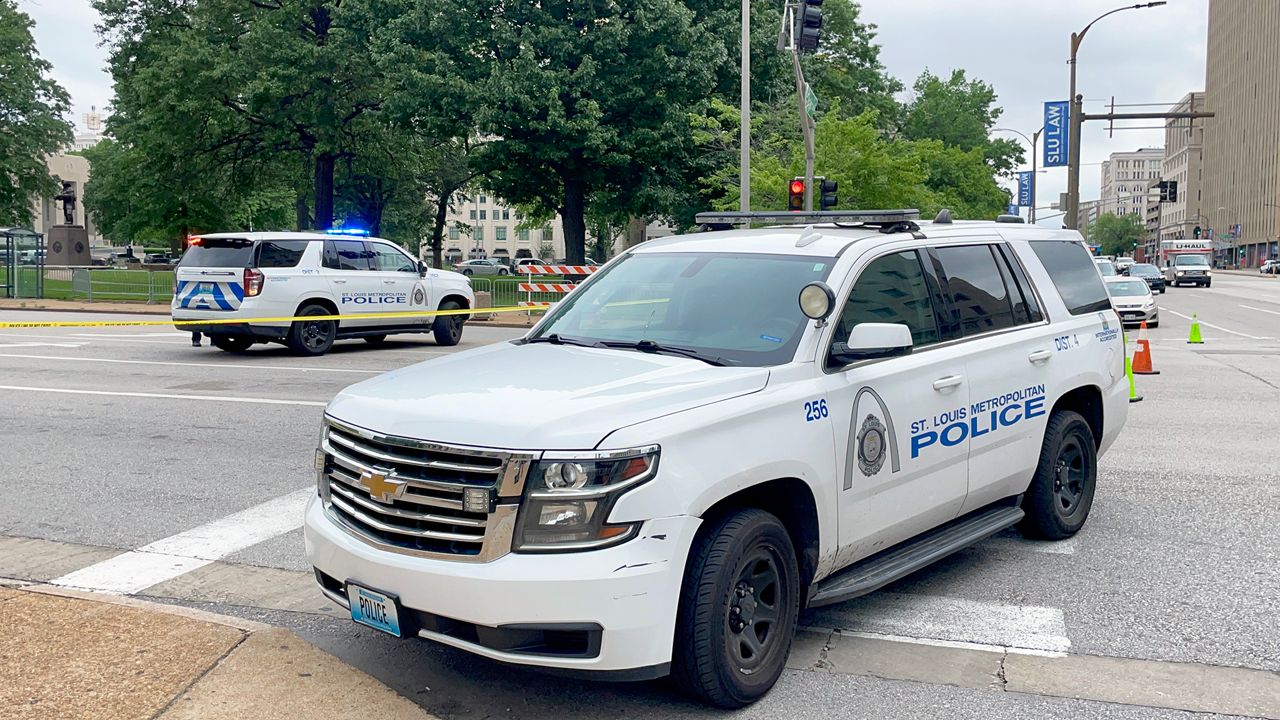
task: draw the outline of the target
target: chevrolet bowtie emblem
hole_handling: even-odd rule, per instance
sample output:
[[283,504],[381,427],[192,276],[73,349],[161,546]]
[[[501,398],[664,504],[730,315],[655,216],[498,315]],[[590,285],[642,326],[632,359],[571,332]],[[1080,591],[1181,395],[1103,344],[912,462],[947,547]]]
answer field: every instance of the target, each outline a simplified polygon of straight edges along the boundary
[[389,475],[376,472],[363,471],[359,479],[359,485],[367,491],[373,499],[385,504],[390,504],[393,500],[402,496],[406,486],[406,482],[395,479],[393,470]]

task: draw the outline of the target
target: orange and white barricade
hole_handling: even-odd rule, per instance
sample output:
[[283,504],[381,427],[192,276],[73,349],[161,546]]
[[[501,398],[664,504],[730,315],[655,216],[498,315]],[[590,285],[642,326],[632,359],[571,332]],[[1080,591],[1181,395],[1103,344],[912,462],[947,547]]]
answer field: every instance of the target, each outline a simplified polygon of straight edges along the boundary
[[526,300],[520,301],[519,306],[530,308],[530,312],[535,308],[545,309],[553,306],[555,302],[543,301],[533,301],[531,296],[535,293],[547,293],[566,294],[577,287],[577,283],[557,282],[542,283],[538,282],[532,282],[534,275],[577,275],[581,276],[593,274],[598,270],[600,266],[562,265],[525,265],[517,267],[518,273],[530,276],[526,282],[521,282],[518,286],[518,290],[526,293]]

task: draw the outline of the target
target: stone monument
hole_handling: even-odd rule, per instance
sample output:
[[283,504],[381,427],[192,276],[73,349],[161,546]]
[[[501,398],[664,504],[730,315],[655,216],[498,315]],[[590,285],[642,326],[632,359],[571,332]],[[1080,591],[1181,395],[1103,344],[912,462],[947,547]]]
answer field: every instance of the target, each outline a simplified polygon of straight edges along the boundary
[[74,183],[69,181],[63,181],[61,191],[52,198],[61,203],[64,223],[51,226],[46,230],[46,266],[91,266],[91,260],[87,230],[83,225],[75,224],[75,209],[77,198]]

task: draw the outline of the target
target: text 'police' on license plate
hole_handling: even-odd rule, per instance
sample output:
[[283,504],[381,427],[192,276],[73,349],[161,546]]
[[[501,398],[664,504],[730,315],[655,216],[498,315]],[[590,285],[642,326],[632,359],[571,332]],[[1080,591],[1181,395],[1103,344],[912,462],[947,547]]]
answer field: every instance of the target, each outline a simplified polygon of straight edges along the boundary
[[398,637],[402,637],[396,597],[348,582],[346,588],[350,606],[351,616],[354,621]]

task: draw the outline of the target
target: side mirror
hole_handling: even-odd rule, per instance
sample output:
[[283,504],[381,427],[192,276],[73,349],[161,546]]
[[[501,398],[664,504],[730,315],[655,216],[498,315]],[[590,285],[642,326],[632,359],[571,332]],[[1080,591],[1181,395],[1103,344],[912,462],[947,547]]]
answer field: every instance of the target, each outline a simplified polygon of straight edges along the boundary
[[430,266],[424,261],[419,261],[417,264],[417,271],[420,276],[425,277],[428,271]]
[[910,354],[913,346],[911,331],[906,325],[897,323],[860,323],[854,327],[846,343],[834,343],[832,351],[833,358],[842,363],[846,364],[862,360],[893,357]]

